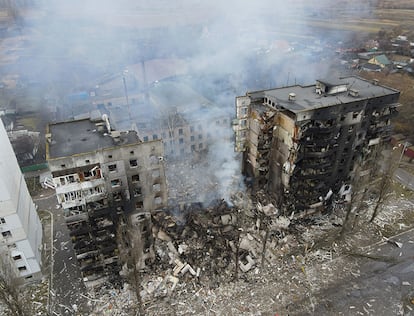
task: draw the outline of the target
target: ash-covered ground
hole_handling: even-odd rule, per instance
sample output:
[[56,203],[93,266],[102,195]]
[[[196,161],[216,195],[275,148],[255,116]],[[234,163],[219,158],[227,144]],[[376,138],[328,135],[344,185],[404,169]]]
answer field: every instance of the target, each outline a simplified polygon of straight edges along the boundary
[[[414,202],[412,198],[392,195],[374,222],[369,221],[375,202],[367,201],[368,208],[359,218],[352,231],[348,231],[340,238],[342,220],[345,216],[340,209],[335,215],[326,215],[303,221],[277,216],[277,209],[270,204],[263,205],[240,194],[234,197],[234,207],[228,207],[226,203],[221,202],[206,208],[196,204],[188,205],[181,210],[179,217],[166,213],[160,213],[154,217],[154,230],[156,259],[142,272],[141,289],[142,307],[146,315],[392,315],[412,313],[412,285],[414,281],[414,270],[411,258],[414,251],[414,232],[410,228],[414,214]],[[89,294],[89,306],[94,310],[93,315],[133,315],[137,309],[137,302],[134,291],[127,284],[122,290],[114,289],[108,284],[97,291]]]

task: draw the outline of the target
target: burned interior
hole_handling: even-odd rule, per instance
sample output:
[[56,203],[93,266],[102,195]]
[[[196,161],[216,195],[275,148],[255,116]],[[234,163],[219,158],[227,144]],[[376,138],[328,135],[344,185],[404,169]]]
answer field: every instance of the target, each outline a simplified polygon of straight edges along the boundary
[[85,281],[91,281],[107,276],[116,276],[121,268],[119,253],[119,227],[128,222],[132,224],[137,233],[141,235],[144,244],[142,257],[144,262],[151,246],[150,213],[158,211],[166,206],[167,194],[164,168],[162,159],[163,155],[163,147],[160,140],[141,142],[135,131],[121,132],[113,130],[107,116],[101,118],[62,122],[49,125],[47,149],[48,160],[58,201],[62,208],[75,252]]
[[287,213],[295,212],[301,216],[328,208],[332,203],[333,197],[340,199],[339,192],[345,185],[350,184],[365,173],[359,168],[373,168],[367,162],[370,155],[378,150],[383,142],[389,140],[391,133],[390,119],[397,114],[399,91],[356,77],[348,77],[334,80],[317,80],[316,84],[311,86],[296,86],[253,92],[236,98],[236,106],[237,118],[234,122],[234,129],[236,136],[235,150],[243,153],[243,171],[251,180],[254,190],[265,187],[277,205]]
[[[117,131],[111,125],[107,116],[50,124],[47,136],[47,154],[58,201],[61,205],[84,280],[91,283],[104,277],[127,276],[131,268],[159,270],[174,267],[162,283],[174,287],[178,281],[177,276],[189,272],[193,277],[202,278],[223,271],[230,271],[229,278],[240,271],[247,272],[275,256],[274,249],[295,217],[301,218],[314,213],[331,209],[332,205],[345,199],[353,182],[369,173],[381,144],[389,139],[391,130],[390,119],[397,114],[399,91],[354,76],[333,81],[321,80],[310,86],[297,85],[283,88],[251,92],[236,98],[236,117],[231,124],[235,133],[235,152],[242,154],[239,171],[244,173],[247,190],[232,185],[239,178],[232,172],[227,174],[226,165],[234,160],[238,169],[237,159],[226,155],[211,141],[215,136],[204,131],[207,121],[200,121],[197,112],[185,119],[177,113],[168,117],[164,127],[150,140],[141,141],[136,131]],[[217,173],[208,166],[213,155],[224,155]],[[181,151],[179,156],[171,155],[164,158],[164,149]],[[216,129],[220,129],[227,118],[217,119],[213,114]],[[193,151],[196,142],[204,142],[207,146]],[[170,170],[171,175],[167,182],[164,163]],[[226,185],[226,196],[219,188]],[[211,170],[207,177],[200,171]],[[204,271],[198,268],[202,261]],[[173,143],[178,139],[178,147]],[[189,179],[191,173],[195,178]]]

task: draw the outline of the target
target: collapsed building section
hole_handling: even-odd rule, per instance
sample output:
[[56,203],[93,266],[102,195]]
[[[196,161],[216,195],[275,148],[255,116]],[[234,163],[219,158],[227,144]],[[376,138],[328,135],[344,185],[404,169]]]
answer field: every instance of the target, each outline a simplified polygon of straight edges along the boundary
[[286,212],[296,212],[302,216],[323,209],[325,205],[329,205],[336,193],[346,193],[354,181],[369,174],[373,166],[370,162],[384,141],[388,141],[391,133],[390,119],[397,114],[399,91],[357,77],[347,77],[334,80],[317,80],[316,85],[304,86],[299,85],[253,92],[236,98],[236,106],[237,118],[233,123],[236,136],[235,150],[243,153],[243,172],[250,178],[254,189],[266,188],[277,204]]
[[118,245],[118,227],[130,222],[132,229],[136,230],[135,234],[139,234],[143,244],[141,258],[143,262],[152,254],[151,247],[151,213],[166,207],[167,193],[163,161],[163,146],[161,141],[141,142],[135,131],[120,132],[112,129],[107,116],[103,115],[101,119],[86,119],[49,124],[47,135],[47,158],[52,175],[58,201],[62,207],[73,245],[83,276],[89,280],[119,272],[120,268]]

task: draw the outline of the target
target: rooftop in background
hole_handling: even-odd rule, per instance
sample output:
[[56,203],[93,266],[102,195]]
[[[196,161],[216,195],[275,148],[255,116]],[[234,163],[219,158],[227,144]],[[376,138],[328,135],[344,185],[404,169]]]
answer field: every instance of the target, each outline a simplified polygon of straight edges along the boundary
[[117,146],[136,143],[140,141],[135,131],[127,131],[123,132],[115,131],[108,132],[107,124],[104,119],[94,120],[88,118],[85,119],[61,122],[49,124],[47,137],[47,159],[51,159],[70,156],[74,155]]
[[380,97],[399,93],[399,91],[359,77],[352,76],[333,80],[317,80],[316,85],[304,86],[298,85],[266,90],[251,92],[246,93],[253,99],[267,98],[273,102],[275,107],[286,109],[295,113],[319,108],[328,107],[340,104],[360,101],[375,97]]

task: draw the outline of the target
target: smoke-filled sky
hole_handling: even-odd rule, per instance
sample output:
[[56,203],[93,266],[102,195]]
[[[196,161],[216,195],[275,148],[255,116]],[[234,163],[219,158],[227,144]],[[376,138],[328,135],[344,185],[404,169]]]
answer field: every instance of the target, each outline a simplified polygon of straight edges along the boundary
[[[297,83],[312,83],[314,79],[328,75],[331,65],[330,58],[333,54],[335,43],[347,40],[345,32],[316,29],[309,26],[309,20],[321,18],[335,20],[335,16],[352,15],[356,18],[369,14],[373,1],[315,0],[293,0],[289,1],[275,0],[149,0],[39,0],[36,9],[22,11],[18,34],[23,39],[21,46],[15,53],[19,55],[16,64],[3,66],[3,72],[17,72],[22,81],[39,82],[63,100],[63,96],[75,91],[88,90],[109,76],[120,73],[129,66],[157,59],[172,59],[185,61],[187,74],[198,78],[191,83],[194,89],[223,108],[223,114],[234,108],[234,97],[243,94],[248,90],[263,89]],[[196,171],[206,175],[213,174],[220,179],[220,190],[228,198],[230,191],[228,187],[234,175],[240,173],[233,149],[233,144],[218,140],[210,152],[210,169]],[[182,74],[182,69],[170,69],[170,75]],[[123,93],[121,84],[119,93]]]
[[[122,69],[131,64],[143,59],[174,57],[186,59],[194,72],[229,73],[236,74],[243,79],[254,76],[255,68],[274,78],[266,83],[270,85],[285,83],[287,74],[301,82],[312,80],[316,74],[320,75],[329,67],[309,63],[309,52],[299,52],[303,44],[310,44],[319,39],[324,41],[332,39],[337,33],[323,31],[317,32],[309,27],[305,19],[328,15],[335,19],[332,12],[342,15],[365,15],[370,11],[366,0],[361,4],[357,1],[327,0],[315,1],[295,0],[291,1],[273,0],[252,1],[248,0],[210,1],[170,0],[139,1],[133,0],[41,0],[38,6],[41,10],[24,11],[22,34],[29,36],[27,45],[22,55],[22,62],[28,77],[36,76],[41,80],[49,80],[56,83],[56,79],[82,81],[82,76],[86,76],[88,80],[96,73],[97,75]],[[286,55],[286,50],[296,48],[295,54]]]

